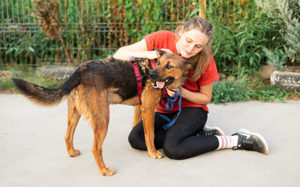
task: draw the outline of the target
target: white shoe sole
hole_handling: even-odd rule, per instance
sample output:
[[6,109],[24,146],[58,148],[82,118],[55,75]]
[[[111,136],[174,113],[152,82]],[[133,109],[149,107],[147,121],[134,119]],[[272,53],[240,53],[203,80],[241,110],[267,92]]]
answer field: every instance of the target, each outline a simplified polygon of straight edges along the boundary
[[249,133],[248,134],[257,136],[264,144],[265,146],[265,152],[262,154],[267,154],[265,155],[269,154],[269,150],[268,145],[266,141],[263,137],[261,137],[263,136],[258,133],[251,132],[245,129],[241,129],[237,132],[245,133]]

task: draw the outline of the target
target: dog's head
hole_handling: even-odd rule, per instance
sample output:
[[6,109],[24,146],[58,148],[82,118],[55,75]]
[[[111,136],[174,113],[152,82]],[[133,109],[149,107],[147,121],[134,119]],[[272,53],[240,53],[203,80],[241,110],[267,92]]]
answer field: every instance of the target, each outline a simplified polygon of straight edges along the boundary
[[164,89],[162,88],[176,89],[182,86],[186,80],[188,73],[191,69],[192,65],[188,63],[185,59],[178,55],[173,53],[169,53],[165,51],[159,49],[155,49],[156,52],[158,56],[157,63],[156,67],[150,72],[150,78],[152,82],[154,90],[155,89]]

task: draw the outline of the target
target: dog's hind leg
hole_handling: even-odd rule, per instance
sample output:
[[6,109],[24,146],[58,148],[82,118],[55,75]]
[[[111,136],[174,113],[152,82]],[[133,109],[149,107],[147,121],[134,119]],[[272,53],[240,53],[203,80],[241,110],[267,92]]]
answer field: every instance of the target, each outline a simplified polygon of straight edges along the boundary
[[99,91],[92,87],[89,91],[88,106],[89,104],[88,110],[89,108],[89,120],[94,132],[94,141],[92,151],[93,154],[96,162],[98,166],[100,173],[105,176],[109,176],[113,175],[116,171],[114,169],[106,167],[103,160],[103,142],[106,136],[108,128],[109,118],[109,104],[108,99],[107,92],[108,91],[104,90]]
[[74,157],[79,156],[81,151],[74,149],[73,142],[74,133],[81,115],[76,108],[74,99],[71,94],[71,96],[68,97],[68,126],[67,131],[65,136],[65,140],[68,153],[69,156]]

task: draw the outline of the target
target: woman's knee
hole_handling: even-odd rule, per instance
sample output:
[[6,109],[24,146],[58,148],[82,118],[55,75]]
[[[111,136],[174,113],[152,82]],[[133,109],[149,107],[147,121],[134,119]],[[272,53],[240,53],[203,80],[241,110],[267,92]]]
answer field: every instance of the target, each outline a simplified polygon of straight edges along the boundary
[[163,149],[163,151],[166,157],[171,158],[169,159],[180,160],[185,159],[185,157],[184,153],[180,151],[180,149],[178,145],[175,145],[177,144],[173,142],[167,143],[169,142],[164,142]]
[[132,148],[142,150],[146,150],[146,147],[144,137],[138,133],[133,130],[132,130],[128,137],[128,140]]

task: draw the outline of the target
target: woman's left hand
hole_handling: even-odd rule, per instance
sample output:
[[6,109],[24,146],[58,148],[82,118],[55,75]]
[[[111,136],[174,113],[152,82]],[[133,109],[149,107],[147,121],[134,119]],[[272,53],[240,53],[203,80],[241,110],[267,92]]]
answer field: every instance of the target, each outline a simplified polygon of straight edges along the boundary
[[185,93],[186,89],[182,87],[181,89],[181,93],[180,94],[180,89],[175,89],[171,90],[167,88],[166,87],[167,94],[171,97],[175,97],[175,91],[178,92],[178,95],[182,94],[182,98],[184,93]]

